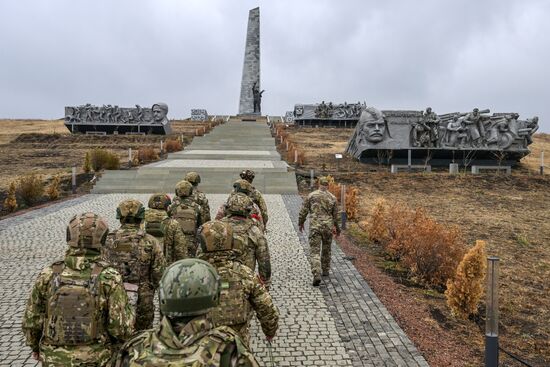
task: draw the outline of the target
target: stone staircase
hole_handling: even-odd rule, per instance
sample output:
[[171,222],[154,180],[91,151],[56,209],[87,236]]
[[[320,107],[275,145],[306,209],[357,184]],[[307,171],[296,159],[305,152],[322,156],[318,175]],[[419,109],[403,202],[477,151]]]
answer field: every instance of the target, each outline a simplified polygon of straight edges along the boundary
[[257,174],[253,184],[264,194],[298,194],[294,171],[281,158],[275,147],[275,142],[266,123],[233,120],[217,127],[208,134],[201,137],[195,137],[191,144],[183,151],[169,154],[166,160],[142,166],[135,170],[106,171],[93,188],[92,193],[146,193],[163,192],[172,193],[177,182],[184,178],[185,172],[196,171],[201,175],[200,189],[206,193],[226,193],[230,191],[233,183],[243,169],[252,169]]

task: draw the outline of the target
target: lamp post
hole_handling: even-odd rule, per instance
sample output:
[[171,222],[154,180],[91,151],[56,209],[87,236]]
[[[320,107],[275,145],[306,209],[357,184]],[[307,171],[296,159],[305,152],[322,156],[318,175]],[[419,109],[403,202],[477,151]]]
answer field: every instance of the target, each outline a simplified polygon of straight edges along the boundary
[[498,367],[499,354],[498,350],[499,346],[498,339],[498,282],[499,258],[494,256],[489,256],[487,259],[487,288],[486,311],[486,323],[485,346],[485,367]]

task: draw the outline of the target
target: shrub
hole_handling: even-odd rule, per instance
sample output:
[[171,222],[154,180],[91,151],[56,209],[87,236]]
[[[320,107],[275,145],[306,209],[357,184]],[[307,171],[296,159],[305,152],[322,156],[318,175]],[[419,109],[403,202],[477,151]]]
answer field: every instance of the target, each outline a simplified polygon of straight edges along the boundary
[[447,289],[445,293],[447,303],[453,315],[466,319],[471,315],[476,315],[479,302],[483,294],[484,279],[486,274],[486,262],[485,241],[477,240],[475,246],[470,249],[464,256],[457,269],[454,278],[447,281]]
[[173,152],[180,151],[183,149],[183,145],[181,141],[177,139],[167,139],[165,145],[165,150],[168,152]]
[[8,194],[5,200],[4,201],[4,208],[10,212],[14,212],[17,208],[16,190],[15,183],[16,182],[11,182],[9,187]]
[[357,194],[358,190],[354,187],[351,186],[346,188],[346,193],[345,202],[346,212],[348,220],[355,220],[357,217],[358,210],[357,205]]
[[383,244],[387,243],[389,239],[389,228],[386,222],[387,218],[388,204],[386,200],[382,198],[378,198],[375,202],[370,214],[369,220],[361,224],[361,227],[365,229],[370,240],[376,243]]
[[83,171],[86,173],[90,173],[90,172],[92,169],[90,154],[90,152],[86,152],[85,158],[83,166]]
[[22,199],[26,205],[32,205],[40,199],[44,192],[44,185],[41,177],[35,174],[30,174],[19,178],[18,187],[19,194]]
[[120,160],[118,156],[114,153],[110,151],[103,149],[99,148],[91,149],[90,155],[91,165],[94,171],[98,171],[104,169],[111,170],[120,168]]
[[50,200],[56,200],[59,196],[60,177],[57,175],[53,177],[52,181],[49,186],[46,193]]
[[140,162],[146,162],[155,160],[159,159],[159,155],[158,154],[153,147],[140,147],[138,150],[138,158]]

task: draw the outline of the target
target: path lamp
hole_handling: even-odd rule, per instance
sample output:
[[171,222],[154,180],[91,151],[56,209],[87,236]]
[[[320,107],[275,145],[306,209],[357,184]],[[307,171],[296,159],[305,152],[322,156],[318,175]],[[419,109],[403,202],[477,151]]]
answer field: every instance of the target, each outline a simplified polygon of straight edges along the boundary
[[498,362],[499,358],[498,351],[499,346],[498,339],[498,276],[499,258],[494,256],[487,256],[487,288],[486,311],[486,323],[485,346],[485,367],[498,367]]

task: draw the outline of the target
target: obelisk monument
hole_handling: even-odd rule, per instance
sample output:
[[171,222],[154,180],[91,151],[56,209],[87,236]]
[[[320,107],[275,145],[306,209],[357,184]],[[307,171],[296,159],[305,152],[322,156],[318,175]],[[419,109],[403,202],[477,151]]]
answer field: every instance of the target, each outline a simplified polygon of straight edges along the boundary
[[239,107],[239,115],[261,115],[260,104],[261,99],[260,72],[260,15],[259,6],[249,11],[248,25],[247,30],[243,69]]

